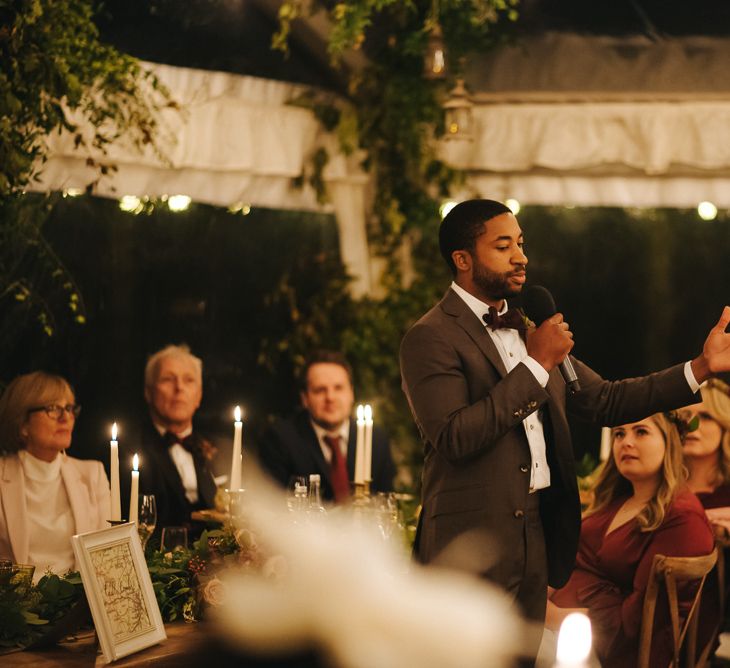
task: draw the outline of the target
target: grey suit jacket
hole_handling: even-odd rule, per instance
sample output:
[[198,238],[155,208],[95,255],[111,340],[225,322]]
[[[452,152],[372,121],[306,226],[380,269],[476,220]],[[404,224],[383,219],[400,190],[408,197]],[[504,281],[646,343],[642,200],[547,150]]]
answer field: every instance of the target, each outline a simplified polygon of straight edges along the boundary
[[570,396],[558,369],[553,370],[544,389],[525,365],[520,363],[508,374],[498,352],[484,326],[458,295],[451,290],[405,334],[401,347],[401,370],[404,390],[424,443],[424,459],[421,524],[415,550],[420,561],[431,562],[454,538],[470,530],[487,530],[502,554],[495,565],[495,553],[479,554],[485,574],[500,583],[500,563],[524,547],[524,510],[528,504],[530,453],[522,421],[530,413],[542,408],[551,485],[540,493],[540,509],[547,551],[549,584],[556,587],[563,585],[573,569],[580,527],[580,509],[567,413],[604,425],[623,424],[657,412],[697,401],[687,384],[681,365],[641,378],[609,382],[572,357],[583,390]]

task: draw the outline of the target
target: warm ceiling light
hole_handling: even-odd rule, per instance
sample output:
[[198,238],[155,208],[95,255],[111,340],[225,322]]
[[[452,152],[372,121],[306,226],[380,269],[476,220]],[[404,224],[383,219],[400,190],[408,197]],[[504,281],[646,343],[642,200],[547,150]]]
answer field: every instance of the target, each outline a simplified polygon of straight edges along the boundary
[[168,198],[167,203],[170,211],[176,212],[180,212],[186,210],[190,205],[192,200],[189,196],[185,195],[173,195]]
[[702,220],[708,221],[713,220],[717,217],[718,211],[717,207],[711,202],[707,201],[704,201],[699,203],[697,207],[698,214]]
[[456,206],[457,202],[452,200],[447,200],[442,203],[439,209],[439,212],[442,219],[446,217],[451,210]]
[[466,89],[462,78],[457,78],[456,84],[449,94],[449,97],[443,105],[445,112],[446,139],[471,139],[473,122],[472,115],[472,110],[473,104]]
[[438,22],[435,22],[429,33],[424,60],[424,77],[428,79],[443,79],[446,75],[446,55],[444,39],[442,30]]
[[228,207],[228,212],[233,214],[240,213],[245,216],[251,212],[251,207],[249,204],[245,204],[239,201],[235,203]]
[[119,208],[123,211],[130,213],[139,213],[138,209],[141,210],[141,200],[137,196],[129,195],[124,195],[119,201]]
[[505,201],[505,205],[511,210],[514,215],[516,215],[520,212],[521,208],[520,202],[514,198],[510,198]]

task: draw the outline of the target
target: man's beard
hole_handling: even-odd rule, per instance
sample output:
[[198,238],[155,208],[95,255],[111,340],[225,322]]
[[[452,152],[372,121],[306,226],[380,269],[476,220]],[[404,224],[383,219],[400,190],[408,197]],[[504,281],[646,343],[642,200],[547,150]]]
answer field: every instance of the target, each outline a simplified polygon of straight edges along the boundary
[[[517,296],[521,291],[521,285],[511,285],[508,280],[515,272],[500,273],[493,272],[480,263],[474,263],[473,267],[472,280],[484,295],[490,299],[495,300],[499,300]],[[519,271],[523,271],[525,267],[520,267]]]

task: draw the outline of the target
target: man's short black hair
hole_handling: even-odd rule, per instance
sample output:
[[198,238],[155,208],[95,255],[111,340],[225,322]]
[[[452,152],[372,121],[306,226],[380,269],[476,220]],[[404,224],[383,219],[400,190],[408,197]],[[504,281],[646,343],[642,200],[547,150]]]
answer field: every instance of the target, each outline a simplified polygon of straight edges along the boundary
[[352,367],[342,352],[323,349],[318,349],[309,354],[301,371],[300,378],[300,386],[302,391],[306,391],[307,387],[307,378],[309,369],[315,364],[324,363],[335,364],[343,367],[347,374],[351,386],[354,386]]
[[439,231],[439,243],[441,254],[455,277],[456,268],[451,254],[457,250],[466,250],[474,254],[476,240],[483,232],[483,223],[499,215],[506,213],[512,213],[511,209],[504,204],[493,200],[483,199],[473,199],[464,201],[456,205],[442,220]]

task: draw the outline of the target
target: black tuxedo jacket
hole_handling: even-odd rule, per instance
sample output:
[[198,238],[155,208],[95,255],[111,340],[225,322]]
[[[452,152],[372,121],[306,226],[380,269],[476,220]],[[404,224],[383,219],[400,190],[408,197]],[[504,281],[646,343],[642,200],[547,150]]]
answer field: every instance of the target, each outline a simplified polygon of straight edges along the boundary
[[[136,442],[132,441],[125,443],[124,454],[120,455],[121,471],[125,470],[126,463],[136,451],[140,457],[140,469],[139,494],[155,494],[158,517],[157,525],[158,530],[166,526],[192,526],[191,511],[213,507],[216,491],[216,487],[213,475],[200,447],[195,447],[203,438],[194,431],[193,436],[194,451],[193,456],[198,485],[198,503],[192,504],[188,501],[179,473],[168,451],[168,447],[151,421],[147,420],[140,433]],[[120,477],[122,494],[122,516],[127,517],[129,505],[129,485],[124,482],[130,478],[122,473]]]
[[[331,482],[330,468],[324,457],[323,453],[307,412],[303,410],[291,418],[279,421],[271,428],[259,447],[259,459],[264,469],[282,486],[287,486],[292,476],[308,476],[312,474],[320,474],[322,483],[321,489],[323,498],[331,501],[334,497]],[[373,430],[372,457],[372,491],[392,491],[395,468],[392,459],[387,434],[376,425]],[[355,421],[351,418],[347,452],[347,463],[349,479],[354,480],[356,429]]]

